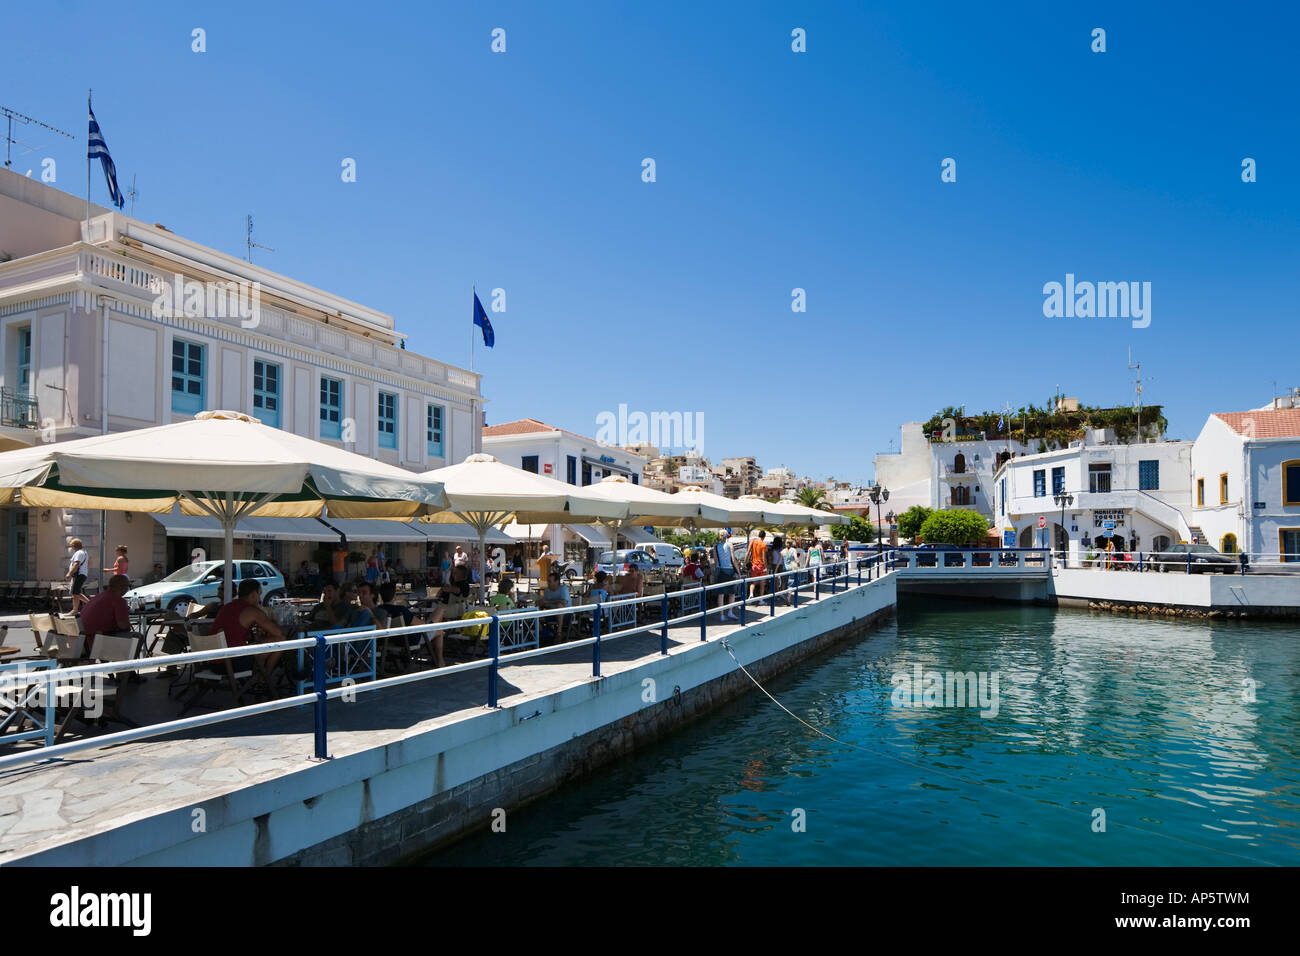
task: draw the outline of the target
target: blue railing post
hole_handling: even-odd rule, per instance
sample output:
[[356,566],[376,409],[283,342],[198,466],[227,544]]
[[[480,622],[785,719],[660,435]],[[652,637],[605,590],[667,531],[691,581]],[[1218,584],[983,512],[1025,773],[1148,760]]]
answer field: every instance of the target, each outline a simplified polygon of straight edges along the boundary
[[792,603],[793,607],[797,609],[801,582],[800,573],[797,569],[793,574]]
[[316,699],[314,706],[315,740],[315,757],[322,760],[328,759],[326,711],[327,704],[326,689],[326,664],[327,644],[324,635],[317,634],[313,665],[313,680]]
[[776,612],[776,573],[772,572],[769,583],[770,597],[769,601],[770,605],[770,616],[774,616]]
[[661,607],[661,654],[668,655],[668,631],[669,609],[669,601],[667,592],[665,591],[662,596]]
[[600,627],[601,607],[598,602],[593,632],[594,641],[593,648],[593,677],[600,677],[600,654],[601,640]]
[[1144,570],[1143,553],[1139,551],[1138,554],[1138,571],[1141,572]]
[[860,560],[857,565],[857,583],[860,587],[862,583],[862,563]]
[[741,577],[740,582],[740,626],[744,627],[746,622],[747,594],[747,579]]
[[820,600],[820,564],[815,569],[815,599]]
[[500,640],[498,614],[492,613],[489,629],[489,654],[491,658],[491,662],[488,668],[488,707],[493,708],[499,707],[498,696],[498,679]]
[[707,641],[707,591],[703,585],[701,585],[700,596],[700,641]]
[[1189,576],[1192,573],[1191,568],[1192,563],[1191,554],[1190,550],[1187,554],[1186,572]]

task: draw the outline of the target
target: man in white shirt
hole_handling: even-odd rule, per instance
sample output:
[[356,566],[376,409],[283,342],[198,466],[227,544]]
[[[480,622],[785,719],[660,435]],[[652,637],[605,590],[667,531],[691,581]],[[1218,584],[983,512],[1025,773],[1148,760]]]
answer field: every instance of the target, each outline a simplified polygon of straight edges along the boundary
[[[719,534],[719,539],[712,549],[715,568],[715,580],[719,583],[737,580],[737,574],[734,556],[730,543],[730,531],[724,528]],[[726,604],[735,600],[735,590],[728,588],[720,588],[715,591],[719,604]],[[737,619],[736,609],[724,609],[720,619],[724,622]]]
[[464,550],[460,544],[456,545],[453,557],[453,566],[464,566],[469,564],[469,556]]

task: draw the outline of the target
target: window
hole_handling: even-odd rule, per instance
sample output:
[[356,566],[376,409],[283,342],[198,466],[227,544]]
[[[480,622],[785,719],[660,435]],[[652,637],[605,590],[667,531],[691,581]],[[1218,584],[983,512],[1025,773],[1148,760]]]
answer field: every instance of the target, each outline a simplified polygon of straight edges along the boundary
[[320,438],[341,439],[342,435],[343,401],[343,381],[322,376],[320,380]]
[[522,466],[523,470],[536,474],[538,473],[538,456],[522,456]]
[[1283,562],[1300,562],[1300,529],[1279,529],[1279,539],[1280,557]]
[[1232,533],[1227,533],[1222,536],[1219,549],[1222,554],[1230,554],[1237,553],[1238,549],[1236,536]]
[[1106,463],[1089,465],[1089,491],[1093,493],[1109,493],[1111,489],[1111,463]]
[[1046,497],[1045,470],[1035,470],[1033,473],[1033,490],[1034,497]]
[[970,486],[960,485],[951,488],[950,504],[953,506],[965,506],[971,504]]
[[253,402],[254,414],[266,424],[278,428],[280,424],[280,407],[279,403],[281,366],[255,359],[253,369]]
[[630,476],[633,484],[639,484],[639,475],[634,473]]
[[569,484],[577,484],[577,460],[575,456],[567,456],[567,468],[566,479]]
[[204,409],[204,395],[203,372],[205,346],[178,338],[173,340],[172,361],[171,406],[173,412],[192,415]]
[[31,365],[32,335],[31,326],[27,325],[18,329],[16,383],[18,397],[30,397],[32,393],[31,384]]
[[586,486],[592,484],[592,470],[590,464],[585,461],[582,465],[582,486]]
[[1063,494],[1065,490],[1065,485],[1064,466],[1052,468],[1052,487],[1054,495]]
[[1227,473],[1221,473],[1219,487],[1220,495],[1220,504],[1228,504],[1228,477]]
[[432,405],[426,405],[426,450],[429,457],[443,457],[443,426],[444,410],[442,406]]
[[1204,506],[1204,478],[1199,478],[1196,483],[1196,505],[1199,507]]
[[377,422],[378,448],[397,449],[397,398],[396,394],[379,391],[378,395],[377,408]]
[[1283,505],[1288,507],[1295,506],[1300,506],[1300,460],[1290,460],[1282,463],[1282,488]]
[[1159,486],[1159,460],[1154,460],[1139,461],[1139,490],[1147,491],[1158,490]]

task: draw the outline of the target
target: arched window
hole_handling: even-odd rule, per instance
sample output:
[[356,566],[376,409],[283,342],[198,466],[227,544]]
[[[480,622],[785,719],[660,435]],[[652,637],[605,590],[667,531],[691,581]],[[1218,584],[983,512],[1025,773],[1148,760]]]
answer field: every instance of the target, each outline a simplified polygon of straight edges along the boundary
[[964,473],[966,469],[966,463],[964,455],[961,453],[957,453],[954,459],[953,468],[953,473]]
[[1238,552],[1237,538],[1234,533],[1227,533],[1222,536],[1220,543],[1220,552],[1224,554],[1233,554]]

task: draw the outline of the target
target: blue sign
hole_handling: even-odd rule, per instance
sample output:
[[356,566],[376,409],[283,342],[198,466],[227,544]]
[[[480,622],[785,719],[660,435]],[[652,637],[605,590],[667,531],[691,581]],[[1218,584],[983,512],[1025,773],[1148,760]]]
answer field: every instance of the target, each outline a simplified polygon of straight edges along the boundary
[[1015,541],[1016,533],[1014,529],[1009,528],[1004,530],[1003,535],[1003,543],[1004,547],[1011,548],[1015,547]]
[[1103,530],[1114,530],[1116,525],[1114,521],[1104,521],[1103,524]]

